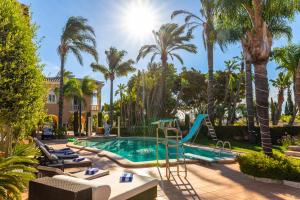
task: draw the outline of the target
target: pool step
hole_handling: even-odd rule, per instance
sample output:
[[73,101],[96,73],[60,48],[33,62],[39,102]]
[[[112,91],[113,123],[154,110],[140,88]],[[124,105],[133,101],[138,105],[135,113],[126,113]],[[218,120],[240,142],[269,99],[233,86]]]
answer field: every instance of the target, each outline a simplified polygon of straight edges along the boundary
[[214,162],[216,162],[216,159],[206,157],[202,156],[189,153],[186,153],[185,156],[188,157],[199,160],[211,163]]

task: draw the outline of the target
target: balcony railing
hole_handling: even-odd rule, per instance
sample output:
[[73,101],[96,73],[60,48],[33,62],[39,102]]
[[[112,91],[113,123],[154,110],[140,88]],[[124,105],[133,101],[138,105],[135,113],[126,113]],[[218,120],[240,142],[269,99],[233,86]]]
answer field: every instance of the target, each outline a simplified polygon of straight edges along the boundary
[[91,111],[99,111],[100,110],[100,106],[98,105],[91,105]]

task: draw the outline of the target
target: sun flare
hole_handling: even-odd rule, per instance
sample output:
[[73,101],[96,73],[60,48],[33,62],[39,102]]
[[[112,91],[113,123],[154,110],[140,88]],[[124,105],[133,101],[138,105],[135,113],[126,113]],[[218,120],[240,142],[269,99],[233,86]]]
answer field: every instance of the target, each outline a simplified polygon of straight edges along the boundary
[[144,40],[145,38],[150,36],[155,28],[157,23],[157,14],[155,10],[145,1],[136,1],[136,2],[129,4],[127,8],[125,9],[123,19],[124,19],[123,23],[125,31],[133,37],[134,37],[140,40]]

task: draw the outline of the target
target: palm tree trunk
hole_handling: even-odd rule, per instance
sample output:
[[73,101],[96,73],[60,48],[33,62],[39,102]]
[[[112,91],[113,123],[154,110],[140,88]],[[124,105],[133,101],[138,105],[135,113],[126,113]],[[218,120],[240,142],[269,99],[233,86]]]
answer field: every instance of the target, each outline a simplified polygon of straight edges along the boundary
[[167,55],[162,54],[164,55],[161,56],[162,66],[161,83],[161,91],[159,100],[160,110],[160,114],[163,118],[164,117],[166,113],[165,110],[165,98],[164,100],[166,93],[166,84],[167,68]]
[[213,96],[214,84],[213,71],[214,73],[213,66],[213,43],[210,41],[208,41],[207,44],[207,49],[208,67],[208,88],[207,92],[208,98],[208,114],[210,119],[213,124],[214,122],[214,98]]
[[299,58],[298,66],[296,71],[295,82],[295,100],[296,104],[295,106],[297,105],[298,106],[298,110],[300,110],[300,60]]
[[254,111],[253,96],[252,77],[252,65],[249,60],[248,62],[247,60],[245,61],[246,65],[246,77],[245,81],[246,85],[246,102],[247,116],[248,134],[249,139],[251,143],[253,143],[255,142],[254,129]]
[[293,113],[291,118],[288,124],[288,126],[292,126],[295,120],[298,110],[296,104],[296,100],[297,102],[296,97],[296,83],[295,85],[296,81],[296,73],[293,78],[293,81],[294,85],[293,83],[294,98],[295,105],[293,107]]
[[257,113],[260,126],[261,139],[262,147],[266,155],[272,155],[272,144],[270,135],[269,122],[269,91],[266,66],[267,63],[258,63],[256,64],[255,65],[255,79],[256,103]]
[[79,136],[81,136],[82,126],[81,115],[82,117],[82,104],[81,106],[82,102],[80,99],[79,106]]
[[59,97],[59,109],[58,118],[59,116],[58,123],[58,127],[61,128],[62,128],[63,123],[62,121],[63,117],[63,113],[64,97],[64,69],[65,59],[64,55],[61,55],[61,59],[60,76],[60,80]]
[[284,90],[281,88],[280,87],[278,94],[277,106],[275,110],[274,117],[274,123],[272,124],[276,125],[278,124],[282,111],[282,105],[284,101]]
[[111,84],[110,85],[111,89],[110,87],[110,125],[112,128],[113,122],[113,82],[114,80],[112,76],[110,79]]
[[122,92],[120,92],[120,121],[122,125],[123,119],[123,103],[122,98],[123,100],[122,96],[123,96]]

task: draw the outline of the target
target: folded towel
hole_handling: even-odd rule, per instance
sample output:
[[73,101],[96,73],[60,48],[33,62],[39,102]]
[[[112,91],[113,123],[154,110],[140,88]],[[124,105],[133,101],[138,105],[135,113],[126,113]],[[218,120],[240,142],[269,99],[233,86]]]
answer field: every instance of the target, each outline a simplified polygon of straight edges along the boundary
[[64,151],[63,154],[65,155],[69,155],[74,154],[74,152],[68,151]]
[[120,182],[131,182],[133,179],[133,174],[131,173],[124,172],[120,178]]
[[85,175],[92,175],[96,174],[99,170],[98,168],[89,168],[85,171]]
[[73,159],[74,162],[79,162],[84,160],[86,158],[81,157]]

